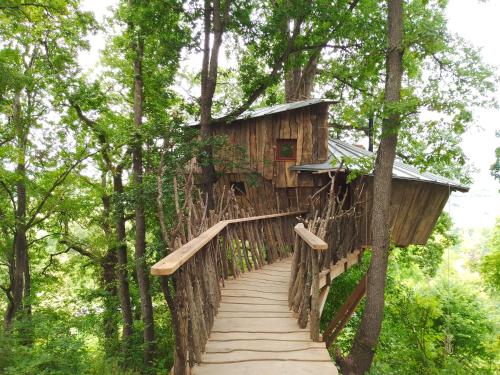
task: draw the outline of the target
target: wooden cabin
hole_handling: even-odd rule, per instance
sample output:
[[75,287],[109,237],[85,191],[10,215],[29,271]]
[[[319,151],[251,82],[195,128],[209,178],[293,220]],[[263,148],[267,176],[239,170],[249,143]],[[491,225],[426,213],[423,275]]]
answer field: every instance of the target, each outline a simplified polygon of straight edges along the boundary
[[[216,168],[219,178],[217,184],[233,187],[242,205],[250,208],[257,214],[265,214],[272,211],[297,210],[313,210],[311,196],[320,193],[319,206],[323,205],[327,190],[322,188],[329,183],[333,172],[337,177],[337,184],[344,185],[344,191],[352,190],[357,186],[363,185],[363,211],[358,235],[364,244],[370,244],[370,225],[372,184],[373,174],[360,177],[350,184],[346,182],[347,169],[343,161],[364,158],[373,158],[374,154],[359,147],[330,138],[328,126],[328,110],[332,100],[310,99],[246,112],[227,125],[213,125],[213,135],[225,138],[225,145],[215,152]],[[392,238],[396,245],[425,244],[452,190],[467,192],[468,188],[441,176],[421,171],[396,159],[393,171],[393,185],[391,202]]]

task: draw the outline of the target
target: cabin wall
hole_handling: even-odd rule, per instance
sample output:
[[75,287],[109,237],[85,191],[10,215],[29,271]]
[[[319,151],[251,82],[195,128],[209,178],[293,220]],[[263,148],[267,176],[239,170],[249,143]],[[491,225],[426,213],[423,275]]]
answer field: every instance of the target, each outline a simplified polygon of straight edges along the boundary
[[[221,175],[216,184],[216,191],[222,191],[224,187],[228,188],[232,186],[235,188],[236,199],[239,205],[246,211],[255,215],[260,215],[291,210],[306,211],[310,209],[310,202],[309,198],[324,185],[324,180],[319,176],[310,176],[310,186],[285,188],[277,188],[268,180],[257,174],[241,173],[226,173]],[[239,186],[243,186],[244,192],[237,191],[235,184]],[[321,196],[326,195],[326,191]]]
[[[301,175],[297,172],[288,170],[291,166],[303,164],[318,163],[326,161],[328,157],[328,129],[327,125],[328,109],[328,103],[322,103],[311,106],[247,120],[239,120],[227,125],[214,126],[213,131],[216,136],[227,137],[226,146],[217,151],[215,156],[217,160],[216,171],[223,174],[227,173],[234,174],[256,173],[261,175],[264,179],[270,181],[275,188],[313,187],[314,185],[310,176]],[[277,161],[275,157],[277,139],[297,139],[297,156],[295,161]]]
[[[450,192],[449,188],[445,186],[423,182],[407,180],[401,180],[393,179],[391,199],[391,240],[398,246],[404,247],[412,244],[421,245],[425,245],[448,199]],[[367,239],[367,244],[371,244],[371,220],[373,188],[373,177],[364,177],[355,182],[358,184],[364,184],[363,213],[360,227],[362,237]]]

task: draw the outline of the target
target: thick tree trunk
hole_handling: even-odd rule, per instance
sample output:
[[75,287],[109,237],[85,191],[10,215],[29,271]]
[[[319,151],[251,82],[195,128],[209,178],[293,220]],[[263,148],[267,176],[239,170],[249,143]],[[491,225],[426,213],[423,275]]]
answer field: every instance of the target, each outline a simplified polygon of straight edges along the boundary
[[[311,57],[311,59],[304,68],[299,67],[292,69],[286,73],[285,80],[285,98],[287,103],[297,101],[306,100],[311,98],[314,85],[314,81],[316,76],[318,59],[319,54]],[[292,61],[293,57],[291,57]]]
[[[128,358],[129,352],[130,339],[133,333],[133,319],[130,292],[128,274],[128,264],[126,238],[125,218],[124,217],[123,206],[121,202],[115,202],[114,207],[115,226],[117,245],[117,267],[118,285],[120,304],[123,321],[123,347],[125,360]],[[113,177],[113,187],[115,194],[121,197],[123,190],[122,173],[120,168]]]
[[403,0],[388,0],[388,38],[389,44],[386,59],[386,79],[385,90],[386,116],[382,125],[382,137],[377,154],[374,175],[373,207],[372,218],[372,258],[368,274],[368,284],[365,308],[363,314],[360,327],[357,334],[349,357],[346,362],[345,374],[364,374],[370,369],[380,333],[384,314],[384,294],[388,262],[388,251],[390,240],[390,204],[392,177],[392,171],[396,150],[398,130],[400,123],[400,117],[394,107],[400,100],[401,85],[403,69],[402,65],[403,49],[402,43],[403,33]]
[[[118,340],[118,329],[116,316],[117,300],[116,275],[116,266],[117,260],[115,251],[116,247],[113,243],[109,243],[107,253],[101,261],[102,273],[102,287],[105,293],[104,298],[103,327],[106,349],[106,355],[111,356],[115,355],[115,351]],[[106,237],[110,240],[112,239],[112,229],[110,224],[111,220],[111,201],[109,195],[105,194],[102,196],[103,208],[103,230]],[[107,187],[106,173],[103,173],[102,182],[103,189]]]
[[117,299],[116,276],[115,270],[116,260],[116,255],[113,248],[111,248],[102,261],[101,265],[103,274],[102,279],[103,289],[105,293],[104,300],[103,323],[103,327],[106,349],[106,355],[110,357],[114,356],[118,340],[118,329],[116,316],[117,304]]
[[[143,175],[143,146],[141,130],[142,127],[143,91],[142,61],[144,53],[144,41],[139,35],[136,42],[132,42],[132,48],[135,53],[134,62],[134,122],[136,130],[136,139],[133,148],[133,159],[132,163],[133,171],[133,182],[136,188],[137,193],[135,209],[135,258],[137,279],[141,303],[141,313],[144,326],[144,330],[143,334],[145,347],[144,350],[144,359],[147,364],[151,363],[153,359],[155,350],[155,339],[152,300],[150,292],[150,285],[149,274],[146,269],[146,224],[143,197],[143,189],[142,185]],[[137,38],[133,34],[131,38]]]
[[[201,78],[200,117],[200,130],[201,136],[204,141],[209,141],[212,135],[210,124],[212,120],[212,110],[213,98],[217,82],[218,64],[219,51],[222,43],[222,39],[229,12],[231,1],[227,0],[224,4],[225,8],[221,10],[221,4],[220,0],[209,1],[211,0],[204,0],[204,44],[202,65]],[[213,185],[216,181],[216,173],[213,162],[213,147],[209,144],[205,147],[204,154],[204,159],[202,164],[203,184],[204,191],[207,195],[208,199],[208,208],[213,210],[214,206]],[[210,46],[210,39],[212,33],[213,35],[212,49]]]
[[[15,232],[14,241],[14,256],[12,262],[12,275],[11,279],[12,299],[9,303],[5,317],[5,327],[8,332],[12,327],[13,321],[20,315],[30,320],[31,318],[31,306],[30,297],[31,281],[30,277],[29,266],[26,219],[26,211],[27,197],[25,180],[26,178],[26,130],[21,120],[21,92],[15,94],[13,106],[13,115],[12,119],[15,124],[17,133],[17,147],[18,157],[16,171],[17,179],[16,188]],[[24,337],[23,340],[32,341],[29,337]],[[29,327],[30,323],[26,322],[25,327]],[[25,336],[30,332],[23,332]]]

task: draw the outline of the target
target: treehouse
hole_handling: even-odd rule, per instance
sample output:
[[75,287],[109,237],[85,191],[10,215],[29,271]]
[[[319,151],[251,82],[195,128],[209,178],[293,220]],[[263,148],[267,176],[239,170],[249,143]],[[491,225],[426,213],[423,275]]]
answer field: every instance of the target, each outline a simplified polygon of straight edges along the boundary
[[[332,101],[321,99],[311,99],[245,112],[229,124],[214,125],[212,134],[226,138],[226,145],[216,152],[216,170],[219,176],[217,184],[233,187],[242,206],[246,206],[258,214],[274,211],[301,210],[313,211],[314,202],[309,199],[317,193],[316,207],[324,207],[329,191],[323,188],[330,182],[332,174],[337,175],[337,191],[350,193],[363,184],[362,202],[358,236],[363,244],[370,244],[370,221],[373,174],[362,175],[350,184],[345,181],[349,164],[356,160],[373,159],[374,155],[361,147],[348,144],[329,137],[328,120],[328,108]],[[391,199],[392,239],[396,245],[425,244],[451,192],[456,191],[466,192],[468,188],[446,178],[427,172],[421,172],[416,168],[397,160],[394,162],[392,195]],[[344,204],[353,204],[351,195]]]
[[[216,183],[217,207],[209,213],[203,200],[187,203],[189,226],[179,241],[183,244],[154,265],[152,275],[167,276],[162,286],[172,312],[176,341],[174,367],[175,374],[306,374],[339,374],[327,351],[347,323],[364,295],[367,287],[366,274],[361,280],[321,334],[319,324],[330,288],[335,288],[335,278],[361,261],[363,251],[370,247],[370,230],[373,182],[372,173],[360,175],[352,181],[347,178],[352,161],[372,158],[373,154],[358,147],[328,137],[328,108],[332,101],[313,99],[246,112],[228,124],[213,125],[213,133],[225,140],[223,147],[217,149],[215,156],[218,179]],[[425,244],[451,192],[469,189],[441,176],[420,171],[397,160],[394,164],[391,203],[391,236],[396,245]]]

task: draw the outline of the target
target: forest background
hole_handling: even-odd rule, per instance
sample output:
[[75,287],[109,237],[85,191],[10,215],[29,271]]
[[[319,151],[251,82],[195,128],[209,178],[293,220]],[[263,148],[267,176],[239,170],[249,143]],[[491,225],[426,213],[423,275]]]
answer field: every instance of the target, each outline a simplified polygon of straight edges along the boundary
[[[125,1],[50,2],[52,9],[15,9],[22,1],[0,1],[2,78],[1,82],[1,195],[2,241],[0,245],[0,285],[5,292],[0,301],[0,310],[8,312],[12,241],[11,225],[18,197],[15,192],[19,179],[19,139],[29,138],[25,145],[27,205],[29,214],[27,236],[32,287],[28,294],[30,310],[22,312],[0,336],[0,371],[8,374],[129,373],[160,373],[171,367],[173,338],[169,314],[156,280],[151,279],[151,304],[154,308],[155,337],[152,358],[145,358],[144,314],[134,255],[134,227],[131,217],[138,188],[130,180],[130,115],[131,57],[127,53],[130,23]],[[407,87],[419,87],[413,94],[422,101],[410,108],[419,116],[409,116],[399,155],[425,168],[463,180],[472,179],[471,193],[452,196],[428,246],[392,250],[390,264],[386,316],[372,373],[387,374],[444,374],[495,373],[499,368],[499,274],[500,242],[498,184],[495,164],[499,113],[493,102],[500,94],[494,85],[493,68],[500,60],[495,38],[500,32],[494,15],[500,13],[497,2],[464,2],[456,0],[447,5],[442,1],[410,1],[405,4],[412,17],[406,21],[415,25],[414,55],[408,65]],[[148,229],[147,265],[163,255],[155,214],[156,181],[153,177],[160,149],[152,140],[161,139],[166,131],[175,143],[167,161],[172,171],[204,148],[193,143],[180,125],[198,114],[200,55],[197,36],[185,30],[190,23],[197,25],[200,15],[195,2],[184,18],[180,17],[179,3],[155,2],[141,8],[145,43],[150,52],[158,46],[158,54],[145,55],[145,91],[163,93],[159,100],[146,102],[145,158],[151,177],[145,176],[146,195],[153,202],[146,209]],[[346,103],[333,117],[355,128],[378,103],[377,56],[370,60],[373,71],[360,71],[355,68],[366,52],[376,54],[384,26],[374,23],[381,31],[358,35],[345,31],[331,40],[350,43],[345,54],[323,55],[323,64],[332,68],[318,74],[315,94],[337,98],[344,92]],[[235,40],[221,47],[220,80],[214,112],[223,112],[245,99],[255,87],[237,84],[252,75],[266,76],[244,48],[233,55],[229,52],[238,38],[249,38],[255,54],[270,66],[275,56],[266,54],[265,47],[279,50],[280,41],[269,37],[264,23],[260,35],[249,35],[247,8],[236,2],[242,12],[230,31]],[[130,278],[130,335],[124,340],[124,318],[113,283],[106,284],[106,254],[117,244],[109,239],[116,213],[122,213],[126,222],[123,241],[130,250],[124,264]],[[325,316],[330,316],[354,286],[368,263],[366,259],[363,268],[344,274],[330,296]],[[458,82],[451,92],[435,87],[443,97],[431,98],[424,84],[428,69],[437,74],[460,73],[465,82]],[[269,105],[284,100],[281,80],[272,81],[255,105]],[[372,10],[375,22],[381,10],[370,1],[361,2],[348,23],[354,30]],[[356,314],[333,349],[347,352],[361,315]],[[427,134],[422,142],[415,142],[419,122],[427,124],[430,120],[436,132]],[[170,184],[173,173],[165,177],[165,212],[173,209]],[[362,131],[351,129],[338,135],[344,139],[366,142]],[[22,128],[16,128],[16,96],[20,92],[21,106]],[[444,134],[448,135],[441,146],[451,150],[437,158],[431,158]],[[124,190],[116,191],[112,181],[122,169]],[[179,12],[156,19],[165,3]],[[112,166],[108,168],[102,145],[114,145],[108,150]],[[469,44],[447,36],[457,33],[473,43]],[[335,60],[347,62],[352,71],[343,71]],[[444,72],[438,72],[441,53],[446,58]],[[95,20],[91,14],[76,13],[76,9],[94,12]],[[54,16],[43,20],[43,10]],[[483,46],[480,57],[473,46]],[[425,65],[434,59],[438,66]],[[361,39],[365,46],[354,45]]]

